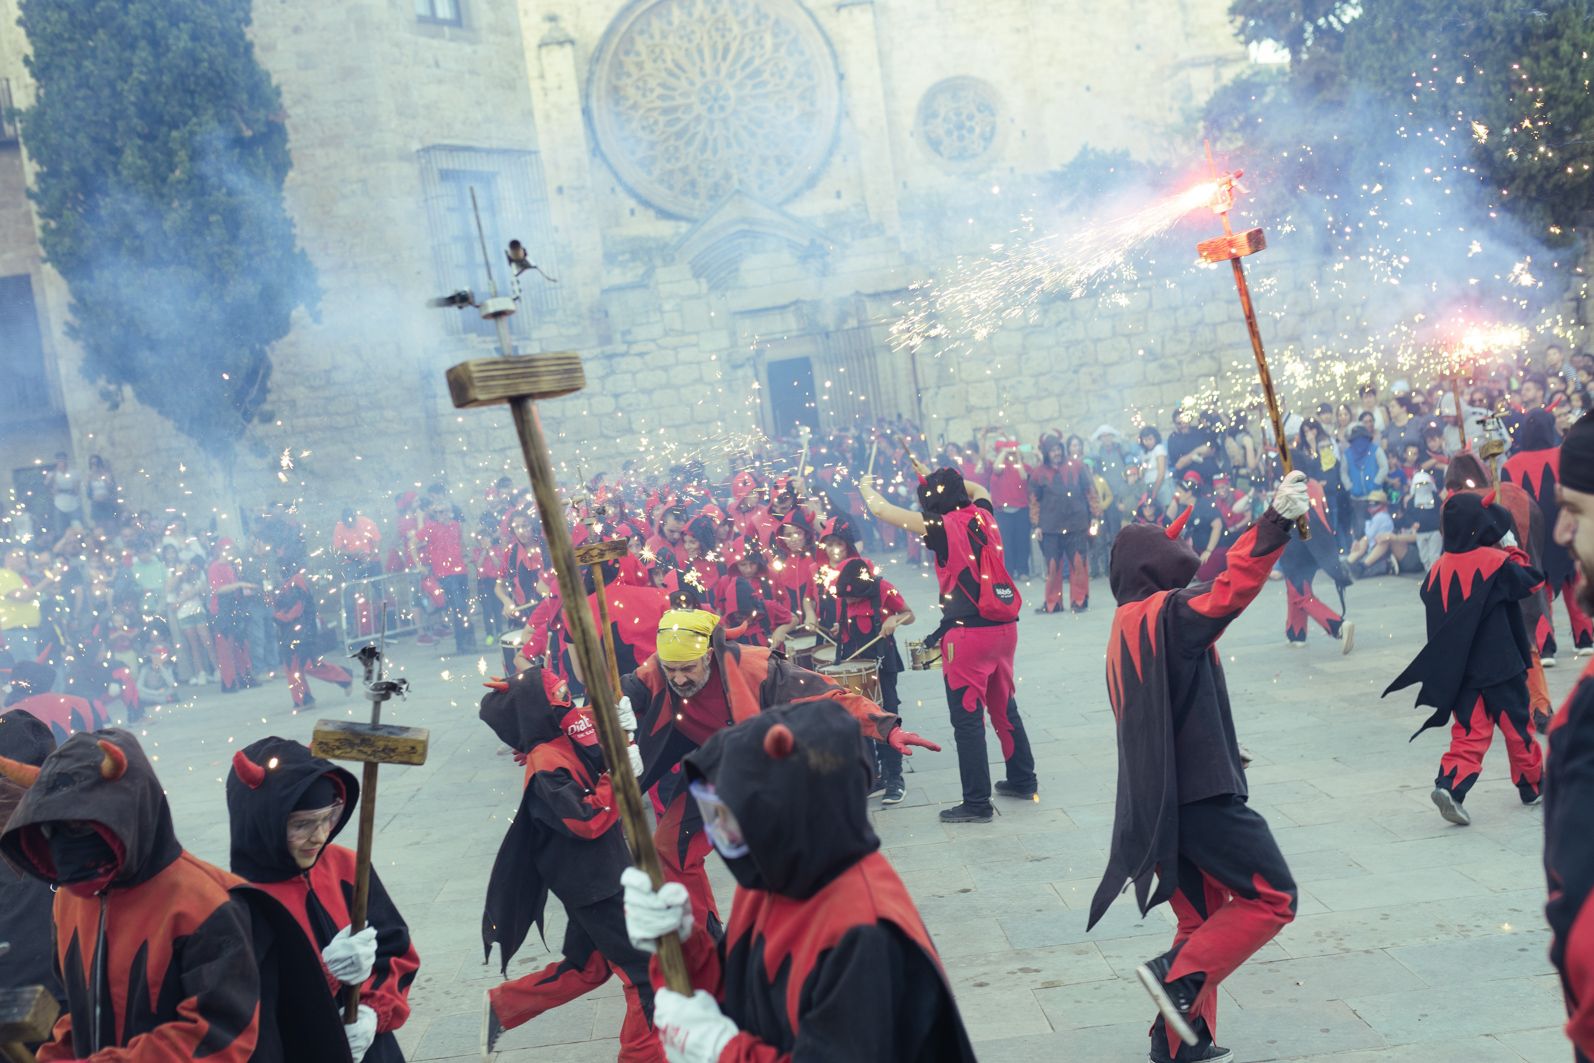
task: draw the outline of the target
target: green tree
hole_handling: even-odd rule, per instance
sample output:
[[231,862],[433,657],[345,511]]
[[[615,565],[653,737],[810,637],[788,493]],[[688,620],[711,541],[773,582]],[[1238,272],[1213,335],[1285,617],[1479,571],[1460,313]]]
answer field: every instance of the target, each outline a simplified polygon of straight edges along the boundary
[[248,35],[250,0],[20,0],[21,23],[32,48],[27,65],[37,84],[36,103],[21,115],[23,140],[38,171],[34,190],[46,258],[66,279],[72,299],[69,333],[85,351],[84,372],[114,404],[124,387],[229,468],[239,441],[260,412],[271,381],[270,345],[287,333],[295,307],[315,308],[319,296],[313,269],[297,242],[281,193],[291,162],[279,91],[257,61]]

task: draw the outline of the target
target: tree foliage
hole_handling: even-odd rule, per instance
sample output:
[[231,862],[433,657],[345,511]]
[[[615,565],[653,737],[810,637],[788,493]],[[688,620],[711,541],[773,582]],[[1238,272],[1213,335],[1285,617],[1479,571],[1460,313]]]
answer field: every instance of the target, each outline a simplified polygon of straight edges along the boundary
[[1377,163],[1421,139],[1432,160],[1447,155],[1455,178],[1491,206],[1499,206],[1551,239],[1587,225],[1594,198],[1589,166],[1594,165],[1594,0],[1235,0],[1229,11],[1246,44],[1269,42],[1289,49],[1288,70],[1253,72],[1214,95],[1206,113],[1208,132],[1232,145],[1248,142],[1248,157],[1263,157],[1285,187],[1309,187],[1337,177],[1376,177]]
[[34,189],[46,258],[66,279],[72,297],[70,333],[85,351],[84,371],[109,397],[125,387],[213,455],[226,459],[262,408],[270,382],[269,346],[288,332],[295,307],[315,307],[318,295],[313,269],[299,247],[281,193],[291,162],[278,89],[256,60],[248,35],[250,0],[21,0],[21,23],[32,48],[27,64],[37,84],[36,103],[21,115],[23,140],[38,171]]

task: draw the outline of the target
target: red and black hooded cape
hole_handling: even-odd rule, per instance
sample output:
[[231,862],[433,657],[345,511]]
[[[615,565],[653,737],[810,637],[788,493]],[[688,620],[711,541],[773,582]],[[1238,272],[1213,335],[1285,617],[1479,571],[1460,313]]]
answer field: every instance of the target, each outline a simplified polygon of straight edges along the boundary
[[[66,998],[53,968],[52,917],[53,894],[48,884],[0,862],[0,941],[12,946],[0,964],[0,989],[18,989],[35,985],[45,985],[65,1010]],[[0,755],[26,766],[39,767],[57,745],[50,727],[22,709],[13,709],[0,715]],[[0,774],[0,826],[7,822],[25,792],[22,786]]]
[[1592,660],[1550,725],[1544,782],[1545,866],[1548,888],[1547,919],[1552,932],[1550,959],[1560,975],[1569,1019],[1565,1029],[1580,1062],[1594,1059],[1594,906],[1589,903],[1594,887],[1594,847],[1589,844],[1591,813],[1594,808],[1594,664]]
[[1511,514],[1487,496],[1461,492],[1447,499],[1440,517],[1444,551],[1431,569],[1420,592],[1426,611],[1428,642],[1412,662],[1384,691],[1384,695],[1420,683],[1416,704],[1436,710],[1415,733],[1444,724],[1452,715],[1467,727],[1476,698],[1482,695],[1486,712],[1498,722],[1502,714],[1526,741],[1530,741],[1529,695],[1525,676],[1533,655],[1519,603],[1543,583],[1541,574],[1527,566],[1527,556],[1519,549],[1508,551],[1495,546],[1512,527]]
[[175,837],[164,792],[136,737],[122,729],[74,734],[43,762],[0,837],[0,852],[17,867],[48,883],[59,879],[46,828],[53,832],[70,822],[88,822],[112,855],[93,879],[58,888],[54,904],[56,967],[69,1004],[39,1056],[41,1063],[90,1058],[103,1049],[115,1049],[117,1060],[161,1062],[201,1058],[218,1063],[254,1061],[349,1061],[349,1051],[337,1008],[319,985],[321,964],[290,917],[274,899],[183,850]]
[[580,733],[591,726],[590,710],[574,708],[567,686],[549,671],[532,667],[485,694],[478,715],[504,743],[526,757],[525,783],[518,809],[506,833],[490,874],[482,925],[485,958],[497,943],[504,970],[535,924],[541,933],[547,896],[550,891],[567,907],[588,906],[620,893],[619,875],[632,862],[620,827],[610,779],[599,747],[574,741],[567,730],[573,726]]
[[1131,881],[1142,914],[1171,897],[1177,886],[1179,806],[1215,796],[1248,793],[1223,672],[1214,644],[1230,624],[1257,597],[1290,537],[1291,524],[1270,508],[1230,549],[1227,569],[1212,581],[1186,586],[1201,564],[1198,555],[1178,536],[1182,519],[1166,530],[1150,525],[1125,526],[1115,540],[1110,561],[1110,585],[1117,604],[1107,652],[1107,686],[1117,725],[1118,771],[1115,819],[1107,869],[1092,901],[1087,928],[1094,925]]
[[[273,736],[255,741],[236,754],[225,784],[231,831],[230,869],[281,903],[293,917],[303,937],[319,955],[340,929],[351,925],[350,911],[355,888],[356,864],[354,851],[331,843],[354,815],[360,791],[353,774],[313,754],[300,742]],[[360,1002],[372,1008],[377,1017],[377,1034],[364,1059],[368,1063],[400,1063],[404,1058],[394,1033],[409,1017],[408,993],[420,964],[407,927],[374,868],[370,873],[367,924],[377,929],[377,950],[371,975],[361,987]],[[343,799],[343,812],[315,864],[307,872],[300,869],[286,843],[287,819],[306,790],[326,776]],[[330,999],[339,1004],[345,987],[323,967],[322,982]]]
[[883,856],[868,820],[866,790],[874,768],[857,723],[841,706],[824,702],[768,708],[761,715],[714,735],[684,762],[687,778],[707,780],[737,817],[750,853],[727,862],[738,882],[730,924],[718,945],[700,924],[684,946],[693,986],[711,991],[741,1031],[719,1056],[719,1063],[781,1063],[792,1060],[838,1063],[963,1063],[975,1058],[933,942],[901,880]]

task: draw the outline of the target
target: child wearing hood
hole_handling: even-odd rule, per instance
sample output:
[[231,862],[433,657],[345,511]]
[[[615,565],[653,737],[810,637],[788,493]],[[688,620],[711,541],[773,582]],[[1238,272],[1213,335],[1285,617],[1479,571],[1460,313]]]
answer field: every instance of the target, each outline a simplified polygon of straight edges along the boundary
[[832,1063],[965,1063],[975,1058],[934,944],[905,886],[879,850],[879,842],[869,823],[865,791],[873,769],[857,722],[838,704],[819,701],[770,708],[711,737],[684,760],[686,779],[712,842],[738,883],[725,937],[716,942],[698,921],[683,886],[669,882],[655,892],[646,874],[629,867],[622,874],[626,928],[632,944],[651,953],[663,934],[679,935],[694,992],[690,997],[664,988],[655,965],[655,1018],[669,1063],[734,1063],[779,1059],[821,1059]]
[[352,773],[312,754],[301,742],[267,736],[236,752],[225,785],[231,832],[231,870],[277,900],[292,915],[305,939],[321,955],[323,996],[341,1008],[346,986],[360,986],[357,1022],[343,1027],[353,1063],[402,1063],[404,1058],[393,1032],[409,1017],[408,991],[420,965],[408,929],[373,867],[370,873],[367,926],[353,935],[348,908],[355,880],[355,851],[331,842],[353,816],[360,789]]
[[[836,606],[837,660],[877,660],[880,689],[878,704],[888,713],[899,713],[898,677],[903,670],[903,662],[893,632],[915,621],[914,614],[899,591],[860,556],[845,561],[833,587]],[[883,805],[898,805],[905,797],[901,752],[874,742],[877,782],[870,792],[880,789]]]

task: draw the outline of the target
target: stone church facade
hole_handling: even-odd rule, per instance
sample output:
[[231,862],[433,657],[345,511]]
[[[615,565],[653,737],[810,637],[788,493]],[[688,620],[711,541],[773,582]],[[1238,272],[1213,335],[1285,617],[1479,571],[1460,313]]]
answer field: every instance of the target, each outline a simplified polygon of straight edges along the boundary
[[[1246,61],[1219,0],[528,0],[516,6],[480,0],[257,0],[252,31],[259,58],[282,90],[294,162],[286,200],[324,291],[319,321],[303,315],[275,350],[271,421],[258,426],[236,473],[246,502],[294,496],[380,508],[383,495],[438,478],[481,484],[516,460],[507,416],[450,408],[442,371],[459,359],[493,353],[495,337],[468,312],[427,309],[425,300],[459,288],[508,288],[501,247],[519,238],[546,275],[523,274],[513,332],[519,351],[580,351],[589,387],[543,410],[559,459],[573,475],[656,454],[696,454],[700,443],[905,413],[951,439],[997,421],[1027,435],[1045,426],[1126,419],[1128,406],[1167,411],[1194,379],[1219,372],[1218,348],[1245,342],[1230,303],[1184,306],[1179,291],[1147,284],[1106,301],[1058,299],[964,355],[893,350],[888,333],[914,283],[982,251],[1085,146],[1153,160],[1199,156],[1191,138],[1199,105]],[[34,421],[0,410],[0,454],[14,470],[61,450],[111,457],[135,506],[213,498],[216,478],[187,442],[134,401],[110,411],[81,373],[65,329],[65,285],[41,262],[24,194],[27,145],[0,137],[0,282],[27,287],[38,336],[23,354],[40,365]],[[0,0],[0,83],[22,107],[31,100],[14,0]],[[489,279],[474,225],[479,211],[493,267]]]

